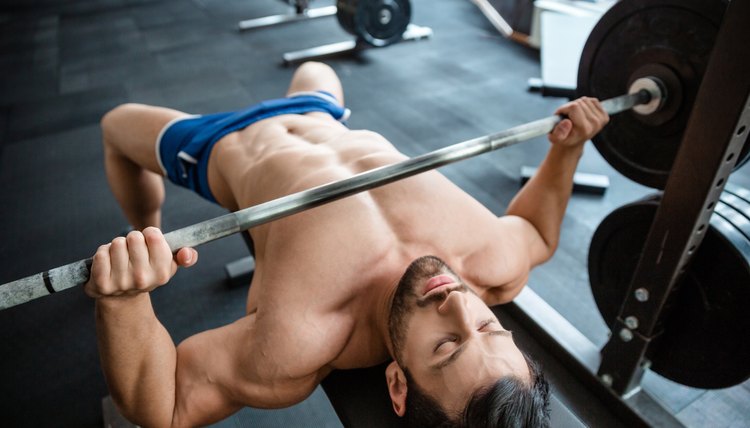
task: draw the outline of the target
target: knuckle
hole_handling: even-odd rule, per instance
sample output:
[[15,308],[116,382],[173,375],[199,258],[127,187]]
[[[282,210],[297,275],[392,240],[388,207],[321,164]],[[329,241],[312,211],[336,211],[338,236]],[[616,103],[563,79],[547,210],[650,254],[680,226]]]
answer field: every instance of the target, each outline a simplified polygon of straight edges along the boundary
[[108,249],[108,247],[103,246],[98,249],[94,255],[93,254],[92,260],[94,264],[101,264],[105,259],[107,254],[106,253]]
[[157,274],[156,279],[158,285],[162,285],[166,284],[169,280],[170,276],[169,272],[163,271],[162,271]]
[[108,296],[115,295],[116,292],[117,294],[118,289],[115,285],[111,283],[106,283],[108,284],[103,284],[98,287],[98,293],[103,296]]
[[150,240],[157,239],[162,236],[161,230],[155,227],[151,226],[149,226],[143,230],[142,234],[145,238]]
[[121,248],[125,246],[126,246],[126,238],[122,237],[117,237],[112,240],[110,247],[110,249],[117,248]]
[[93,272],[91,276],[91,281],[92,279],[93,283],[100,287],[106,285],[109,281],[109,277],[103,274],[105,273],[101,272],[96,271],[98,272]]
[[140,290],[147,289],[150,285],[150,275],[142,270],[137,270],[132,273],[132,288]]
[[126,241],[129,243],[135,243],[142,242],[144,237],[143,238],[143,234],[139,231],[135,230],[130,232],[129,232],[126,237]]
[[167,283],[171,278],[172,273],[170,265],[165,263],[159,267],[156,271],[156,279],[160,285]]
[[131,287],[133,282],[132,278],[124,275],[114,277],[112,281],[110,282],[110,286],[111,290],[122,290]]

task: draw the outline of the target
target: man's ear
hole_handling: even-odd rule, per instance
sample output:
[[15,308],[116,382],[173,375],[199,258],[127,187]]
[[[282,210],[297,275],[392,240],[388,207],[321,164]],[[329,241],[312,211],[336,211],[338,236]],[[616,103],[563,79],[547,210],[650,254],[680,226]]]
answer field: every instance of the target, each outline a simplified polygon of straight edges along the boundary
[[392,361],[386,369],[386,377],[389,393],[395,413],[401,417],[406,413],[405,404],[407,393],[406,377],[403,371],[395,361]]

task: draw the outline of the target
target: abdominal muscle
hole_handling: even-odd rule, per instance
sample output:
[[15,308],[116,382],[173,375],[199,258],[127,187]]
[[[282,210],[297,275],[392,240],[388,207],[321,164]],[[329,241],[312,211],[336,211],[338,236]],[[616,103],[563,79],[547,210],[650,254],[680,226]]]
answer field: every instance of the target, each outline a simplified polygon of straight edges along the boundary
[[221,205],[233,211],[251,206],[323,184],[344,179],[360,172],[404,159],[387,140],[374,132],[350,130],[326,114],[312,113],[306,115],[283,115],[260,121],[240,131],[225,136],[214,146],[208,166],[209,183],[214,196]]

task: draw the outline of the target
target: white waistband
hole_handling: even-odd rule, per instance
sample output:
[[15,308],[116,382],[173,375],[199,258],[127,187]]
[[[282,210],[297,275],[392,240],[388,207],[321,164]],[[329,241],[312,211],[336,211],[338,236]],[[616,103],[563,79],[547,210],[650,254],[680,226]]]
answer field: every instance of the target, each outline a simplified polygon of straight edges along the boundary
[[175,118],[169,121],[161,130],[158,135],[156,139],[155,149],[156,153],[156,158],[159,166],[164,176],[168,175],[166,168],[165,168],[160,155],[160,144],[163,137],[166,132],[171,126],[180,121],[199,117],[202,115],[188,115]]

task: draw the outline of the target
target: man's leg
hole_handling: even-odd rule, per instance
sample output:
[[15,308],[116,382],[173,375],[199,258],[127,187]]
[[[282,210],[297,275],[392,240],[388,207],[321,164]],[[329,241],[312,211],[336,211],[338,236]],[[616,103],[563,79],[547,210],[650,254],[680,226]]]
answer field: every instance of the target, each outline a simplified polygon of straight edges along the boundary
[[164,198],[164,187],[161,168],[158,163],[155,150],[157,137],[167,123],[186,114],[175,110],[136,104],[124,104],[108,112],[101,120],[106,172],[109,184],[127,219],[134,228],[141,230],[148,226],[160,227],[161,217],[161,208]]
[[333,94],[343,107],[344,103],[344,96],[341,82],[333,69],[329,66],[323,63],[317,62],[305,62],[295,72],[286,95],[289,95],[298,92],[323,90]]

